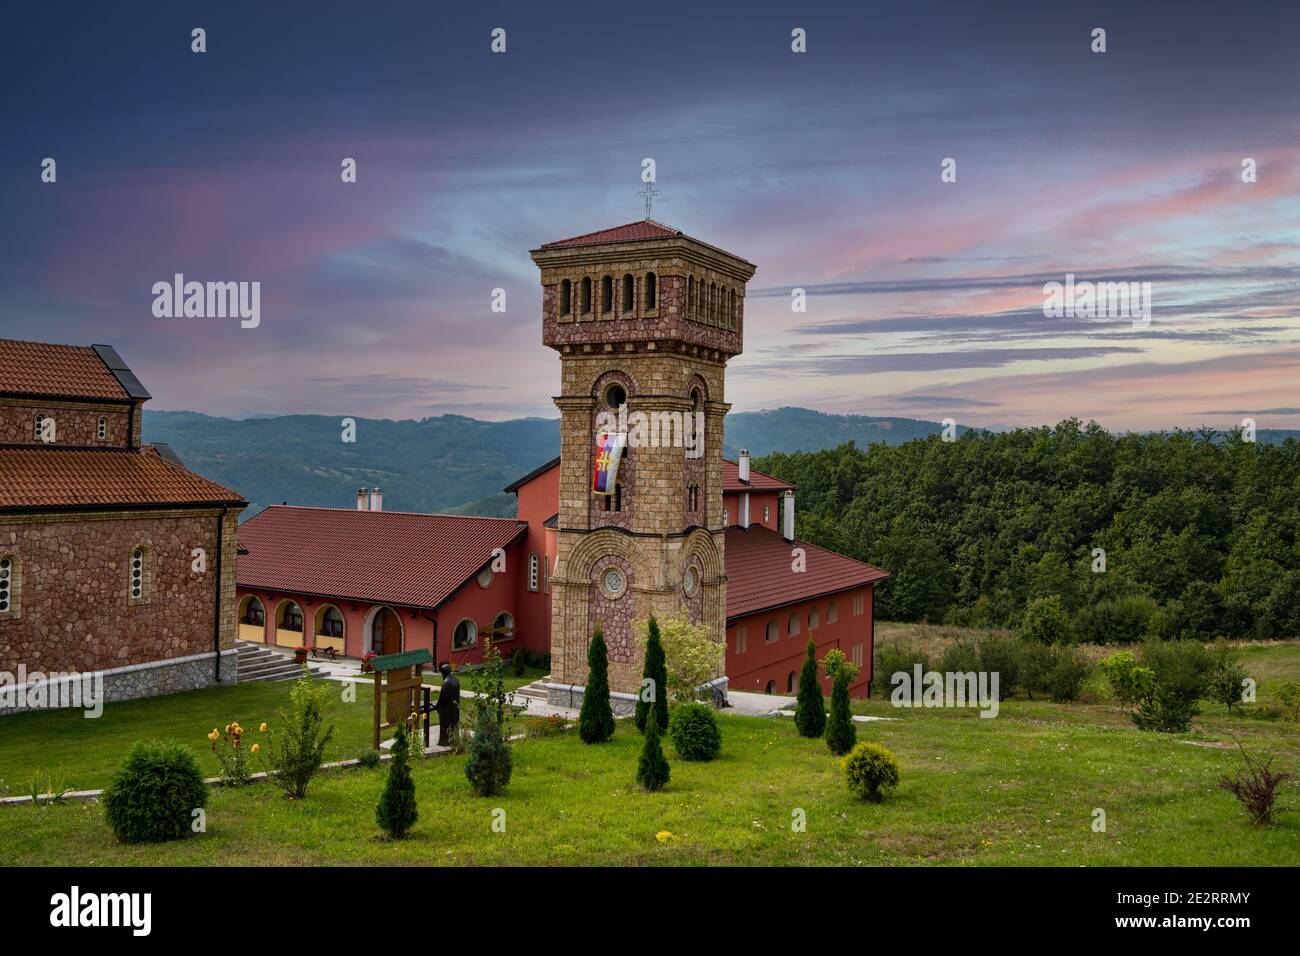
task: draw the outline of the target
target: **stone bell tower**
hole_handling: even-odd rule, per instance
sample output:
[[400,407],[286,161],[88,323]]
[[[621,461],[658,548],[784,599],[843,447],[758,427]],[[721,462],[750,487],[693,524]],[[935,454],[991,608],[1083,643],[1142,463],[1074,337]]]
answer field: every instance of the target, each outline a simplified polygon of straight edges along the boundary
[[[725,362],[742,351],[744,288],[756,269],[750,262],[648,219],[547,244],[531,252],[543,285],[543,342],[562,356],[560,409],[562,440],[557,563],[552,576],[552,683],[578,688],[550,691],[557,703],[573,701],[586,681],[588,641],[596,625],[602,626],[609,649],[611,686],[617,713],[630,709],[640,688],[641,653],[632,621],[652,614],[663,617],[685,605],[692,619],[707,624],[716,640],[725,641],[724,523],[722,489]],[[607,421],[623,411],[628,439],[612,495],[593,493],[598,420]]]

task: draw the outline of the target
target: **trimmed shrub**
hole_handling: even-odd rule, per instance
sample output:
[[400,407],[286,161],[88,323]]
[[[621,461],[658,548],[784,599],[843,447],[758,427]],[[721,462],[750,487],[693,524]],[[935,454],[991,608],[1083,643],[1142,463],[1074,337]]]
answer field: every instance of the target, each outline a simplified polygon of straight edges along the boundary
[[1026,641],[1043,644],[1069,643],[1072,639],[1072,630],[1070,618],[1057,594],[1035,599],[1029,602],[1023,613],[1020,626],[1017,630],[1017,636]]
[[810,639],[807,644],[807,649],[799,680],[795,718],[795,724],[800,735],[807,738],[817,738],[823,735],[826,723],[825,701],[818,678],[818,668],[815,656],[815,642]]
[[840,669],[835,673],[832,690],[830,714],[826,727],[825,736],[827,746],[833,754],[842,755],[850,751],[856,742],[856,729],[852,719],[849,698],[849,683],[851,676],[848,670]]
[[873,742],[864,742],[856,745],[841,761],[849,790],[861,799],[877,802],[883,798],[883,790],[898,786],[900,771],[897,759],[886,747]]
[[479,724],[468,746],[468,757],[465,767],[465,773],[475,792],[480,796],[491,796],[504,792],[509,782],[512,771],[512,758],[509,745],[502,735],[499,724],[489,711]]
[[645,729],[644,740],[638,764],[636,780],[645,789],[652,792],[662,790],[670,779],[670,768],[662,749],[658,721],[647,719]]
[[103,802],[107,823],[119,840],[125,843],[150,843],[179,839],[190,831],[194,810],[206,807],[208,790],[194,754],[189,748],[177,743],[152,743],[136,742],[103,795]]
[[359,765],[367,769],[373,769],[381,765],[381,755],[379,751],[374,749],[369,749],[362,752],[358,757]]
[[1022,679],[1022,652],[1020,643],[1010,636],[999,634],[988,634],[977,642],[978,664],[977,669],[991,674],[998,673],[998,700],[1005,700],[1013,696]]
[[1078,700],[1083,684],[1091,671],[1091,664],[1079,649],[1074,647],[1060,647],[1053,650],[1052,665],[1047,677],[1047,688],[1052,700],[1056,702],[1072,702]]
[[608,656],[602,628],[597,626],[593,634],[588,651],[588,676],[579,717],[579,732],[583,741],[588,744],[605,742],[613,736],[615,729],[615,719],[611,708],[608,678]]
[[911,645],[890,643],[878,646],[875,653],[876,665],[872,677],[872,690],[878,696],[888,696],[893,686],[891,680],[894,673],[904,672],[910,675],[914,674],[915,665],[919,664],[923,673],[929,670],[930,664],[928,655],[925,651]]
[[717,757],[721,747],[721,734],[714,711],[707,705],[699,703],[685,703],[673,708],[670,721],[670,735],[675,749],[682,759],[690,761],[708,761]]
[[[647,637],[644,650],[643,689],[639,696],[634,718],[638,730],[644,732],[649,714],[654,712],[660,733],[666,732],[669,725],[668,686],[665,656],[657,621],[652,615],[647,624]],[[649,680],[654,698],[650,701],[644,700],[645,680]]]
[[394,737],[393,756],[380,800],[376,808],[376,822],[392,839],[399,839],[405,836],[418,820],[414,781],[411,774],[409,755],[410,741],[405,727],[399,725]]

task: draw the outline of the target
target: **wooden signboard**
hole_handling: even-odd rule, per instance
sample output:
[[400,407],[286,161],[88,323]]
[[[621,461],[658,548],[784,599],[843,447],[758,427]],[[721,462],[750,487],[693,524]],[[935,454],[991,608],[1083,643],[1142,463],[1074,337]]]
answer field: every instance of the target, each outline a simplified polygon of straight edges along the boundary
[[412,712],[420,709],[420,690],[423,685],[423,666],[434,662],[429,650],[420,649],[375,657],[371,662],[375,677],[373,747],[379,750],[382,732],[405,721]]

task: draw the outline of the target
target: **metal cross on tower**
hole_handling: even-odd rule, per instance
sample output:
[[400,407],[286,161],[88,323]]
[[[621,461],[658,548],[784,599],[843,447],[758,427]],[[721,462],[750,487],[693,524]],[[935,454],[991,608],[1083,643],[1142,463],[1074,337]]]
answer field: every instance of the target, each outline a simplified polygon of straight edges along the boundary
[[645,217],[647,221],[651,218],[651,211],[653,200],[657,197],[662,195],[660,191],[656,190],[653,182],[647,182],[645,186],[642,190],[638,191],[637,195],[644,197],[645,203]]

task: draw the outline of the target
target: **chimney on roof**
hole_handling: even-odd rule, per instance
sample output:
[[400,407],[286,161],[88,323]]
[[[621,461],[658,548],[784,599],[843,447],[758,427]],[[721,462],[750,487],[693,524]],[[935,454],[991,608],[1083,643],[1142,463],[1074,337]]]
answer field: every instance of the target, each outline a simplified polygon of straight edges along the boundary
[[377,486],[370,493],[370,505],[369,510],[377,512],[382,512],[382,489]]
[[363,486],[357,493],[357,511],[365,511],[369,510],[369,490]]
[[740,495],[739,511],[738,518],[740,527],[744,529],[748,528],[750,524],[750,494],[747,490]]
[[747,449],[741,449],[738,460],[738,473],[739,480],[743,483],[748,484],[750,480],[750,456]]
[[783,537],[788,541],[794,541],[795,537],[795,494],[793,490],[785,490],[783,497],[784,501],[783,518]]

